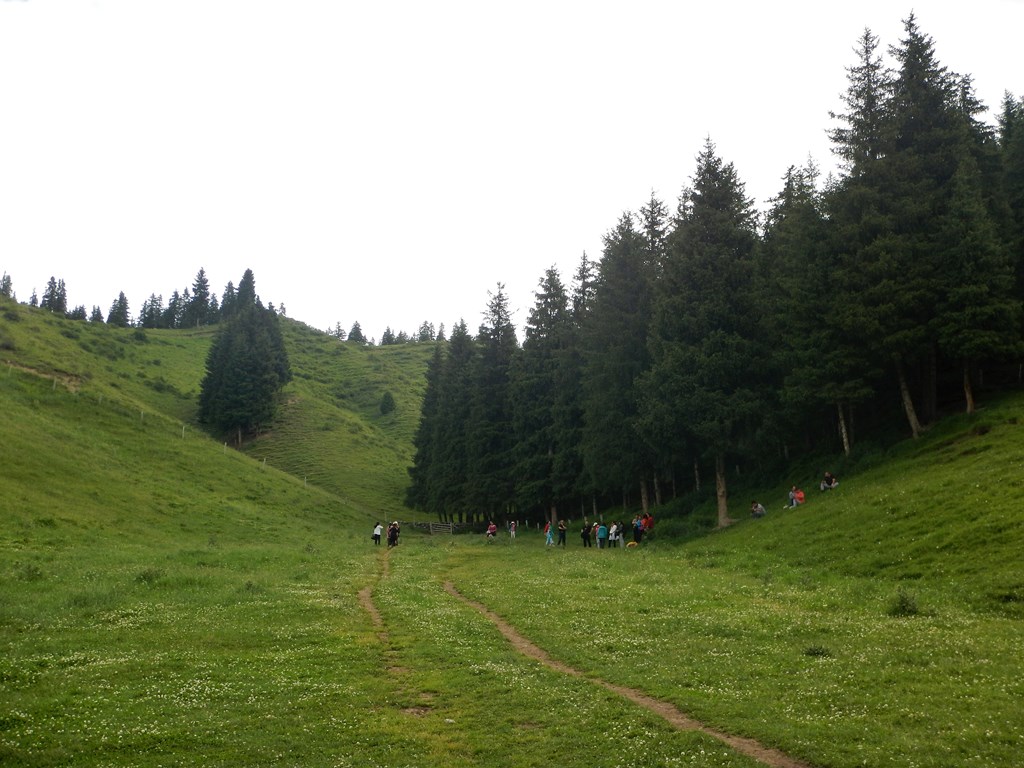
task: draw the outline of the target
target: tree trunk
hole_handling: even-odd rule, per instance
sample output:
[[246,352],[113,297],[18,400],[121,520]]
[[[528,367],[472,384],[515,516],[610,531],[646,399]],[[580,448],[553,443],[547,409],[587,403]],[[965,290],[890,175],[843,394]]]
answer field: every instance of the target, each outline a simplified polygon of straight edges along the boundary
[[963,385],[966,404],[966,413],[973,414],[976,409],[971,378],[970,365],[966,358],[963,362]]
[[725,472],[725,458],[723,454],[717,454],[715,462],[716,490],[718,521],[718,528],[724,528],[736,521],[728,517],[727,490]]
[[653,480],[654,489],[655,495],[655,506],[660,508],[662,505],[662,500],[661,487],[658,476],[659,475],[655,474]]
[[895,357],[894,360],[903,406],[914,439],[918,438],[922,432],[922,428],[917,416],[910,391],[902,361],[899,357]]
[[647,484],[645,478],[641,476],[640,483],[640,490],[642,510],[645,516],[648,514],[649,508],[649,501]]
[[851,443],[843,406],[841,402],[837,402],[838,422],[844,453],[848,458],[851,453]]
[[701,479],[699,461],[695,458],[693,463],[693,467],[695,484],[695,491],[699,492],[701,488]]
[[925,423],[933,423],[937,415],[937,381],[938,377],[937,368],[937,353],[934,343],[930,348],[924,364],[925,368],[923,380],[923,415]]

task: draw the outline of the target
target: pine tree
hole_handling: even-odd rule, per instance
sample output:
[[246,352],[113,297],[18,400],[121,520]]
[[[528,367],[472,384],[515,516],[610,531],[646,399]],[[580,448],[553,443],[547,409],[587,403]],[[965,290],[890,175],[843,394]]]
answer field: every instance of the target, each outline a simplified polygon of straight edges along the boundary
[[460,320],[453,328],[448,343],[444,367],[439,377],[436,449],[430,469],[427,491],[431,508],[445,520],[456,522],[465,522],[473,509],[470,498],[469,463],[473,445],[470,440],[471,411],[476,389],[475,377],[478,354],[476,344],[470,334],[464,321]]
[[233,282],[229,281],[226,285],[221,297],[220,310],[220,317],[223,321],[229,319],[235,312],[237,301],[237,293]]
[[199,419],[215,432],[221,434],[233,434],[240,446],[244,434],[259,430],[272,420],[276,412],[278,392],[292,377],[277,315],[261,305],[253,292],[253,303],[237,307],[234,315],[219,328],[209,351],[199,399]]
[[754,254],[756,242],[755,213],[732,164],[723,163],[709,139],[698,158],[692,187],[682,196],[662,276],[658,283],[650,339],[652,366],[643,381],[645,424],[662,423],[669,432],[692,435],[701,451],[715,461],[719,526],[729,525],[725,463],[728,454],[751,454],[750,439],[764,415],[764,398],[759,367],[766,356],[759,344],[760,308],[753,302]]
[[165,321],[162,296],[152,295],[143,303],[138,316],[138,323],[139,327],[151,329],[165,327]]
[[194,280],[190,297],[186,300],[183,308],[181,322],[181,326],[198,327],[208,323],[210,315],[210,304],[211,296],[209,282],[204,269],[200,268]]
[[757,303],[765,310],[765,331],[773,339],[771,372],[778,392],[777,417],[773,419],[784,448],[788,448],[787,435],[816,423],[824,406],[829,406],[836,416],[845,454],[852,452],[851,409],[873,395],[873,382],[881,375],[857,343],[842,331],[842,322],[837,316],[837,298],[844,294],[836,273],[836,261],[823,200],[816,187],[817,169],[811,162],[804,168],[789,168],[784,178],[784,185],[768,213],[761,252],[763,267],[758,279],[763,288]]
[[649,452],[637,433],[638,400],[635,385],[650,363],[647,342],[647,329],[650,321],[652,278],[646,241],[636,228],[632,214],[624,213],[615,228],[605,235],[603,257],[599,264],[596,285],[581,337],[583,356],[583,394],[584,425],[581,443],[587,485],[597,493],[620,493],[625,503],[630,489],[642,485],[652,465]]
[[943,218],[937,240],[949,244],[944,255],[941,279],[945,287],[935,308],[933,327],[940,349],[953,359],[960,360],[966,412],[975,412],[975,401],[972,375],[974,365],[982,361],[1010,357],[1023,351],[1019,330],[1021,322],[1021,301],[1014,293],[1014,272],[1009,253],[1000,240],[983,201],[980,175],[971,156],[967,156],[951,182],[953,189],[949,214]]
[[120,292],[117,298],[113,303],[107,317],[107,324],[116,327],[130,327],[131,321],[128,302],[123,292]]
[[442,509],[436,491],[437,455],[442,448],[439,442],[440,424],[440,414],[439,410],[441,379],[444,368],[444,344],[436,343],[425,374],[425,390],[420,412],[420,420],[413,440],[414,454],[412,465],[409,469],[410,483],[407,489],[405,502],[408,507],[438,513],[439,519],[443,521]]
[[527,509],[539,509],[553,525],[557,524],[559,503],[563,501],[566,483],[556,478],[557,456],[574,447],[564,443],[565,436],[558,431],[561,404],[565,357],[569,352],[571,321],[568,298],[557,270],[553,267],[546,271],[535,294],[535,303],[529,314],[525,330],[525,337],[512,380],[512,393],[516,497],[521,506]]
[[348,333],[348,341],[366,345],[367,341],[362,332],[360,323],[356,320]]
[[473,386],[467,442],[470,447],[469,484],[466,497],[471,509],[485,517],[495,518],[502,517],[514,498],[512,416],[510,381],[513,364],[518,352],[518,344],[503,284],[498,283],[496,292],[491,294],[485,315],[477,336],[478,356],[472,380]]
[[11,299],[13,296],[13,292],[12,279],[10,275],[4,272],[0,281],[0,297]]
[[63,279],[57,281],[52,275],[42,296],[39,306],[43,309],[46,309],[55,314],[63,316],[67,314],[67,294],[65,284]]

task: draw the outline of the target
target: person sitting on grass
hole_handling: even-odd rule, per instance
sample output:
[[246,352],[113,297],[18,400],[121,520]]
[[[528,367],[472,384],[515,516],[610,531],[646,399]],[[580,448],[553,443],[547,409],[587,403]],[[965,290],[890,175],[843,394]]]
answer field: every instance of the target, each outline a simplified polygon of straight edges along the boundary
[[492,520],[487,527],[486,536],[488,540],[493,540],[497,532],[497,526]]
[[754,500],[751,507],[751,514],[752,518],[761,518],[766,514],[766,510],[763,505],[758,502]]
[[838,479],[830,472],[826,471],[820,485],[820,489],[823,491],[835,489],[838,484]]
[[793,508],[803,504],[805,500],[805,494],[801,489],[794,485],[789,492],[789,507]]

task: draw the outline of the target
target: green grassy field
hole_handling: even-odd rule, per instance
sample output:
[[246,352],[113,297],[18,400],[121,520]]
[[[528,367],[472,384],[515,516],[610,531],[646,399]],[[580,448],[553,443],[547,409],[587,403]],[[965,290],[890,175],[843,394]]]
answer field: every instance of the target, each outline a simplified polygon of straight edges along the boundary
[[[358,350],[291,323],[285,333],[295,374],[279,424],[242,454],[204,436],[192,422],[209,333],[123,331],[66,322],[6,304],[0,307],[0,467],[0,764],[16,766],[749,766],[764,765],[703,732],[680,730],[598,683],[626,686],[665,701],[720,732],[746,737],[813,766],[1015,766],[1022,760],[1024,682],[1024,525],[1020,508],[1024,478],[1024,396],[1005,396],[972,417],[956,417],[845,472],[836,492],[811,492],[804,508],[782,511],[786,480],[753,493],[775,502],[764,520],[746,520],[747,495],[735,501],[736,527],[682,544],[656,534],[637,551],[583,550],[572,535],[565,551],[545,548],[539,533],[521,530],[516,541],[407,534],[391,553],[369,541],[373,520],[397,516],[428,347]],[[443,589],[448,580],[579,675],[556,671],[517,651],[490,620]],[[384,390],[396,397],[396,412],[382,416],[378,406]],[[369,594],[380,625],[359,596]]]

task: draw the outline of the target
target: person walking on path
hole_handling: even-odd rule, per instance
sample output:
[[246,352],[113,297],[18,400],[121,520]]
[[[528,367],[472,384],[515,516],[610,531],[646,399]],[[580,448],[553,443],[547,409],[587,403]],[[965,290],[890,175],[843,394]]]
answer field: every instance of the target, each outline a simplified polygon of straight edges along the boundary
[[559,520],[557,529],[558,531],[558,545],[565,547],[566,545],[567,525],[565,520]]
[[383,531],[383,527],[381,523],[377,522],[373,530],[372,537],[375,545],[379,545]]

